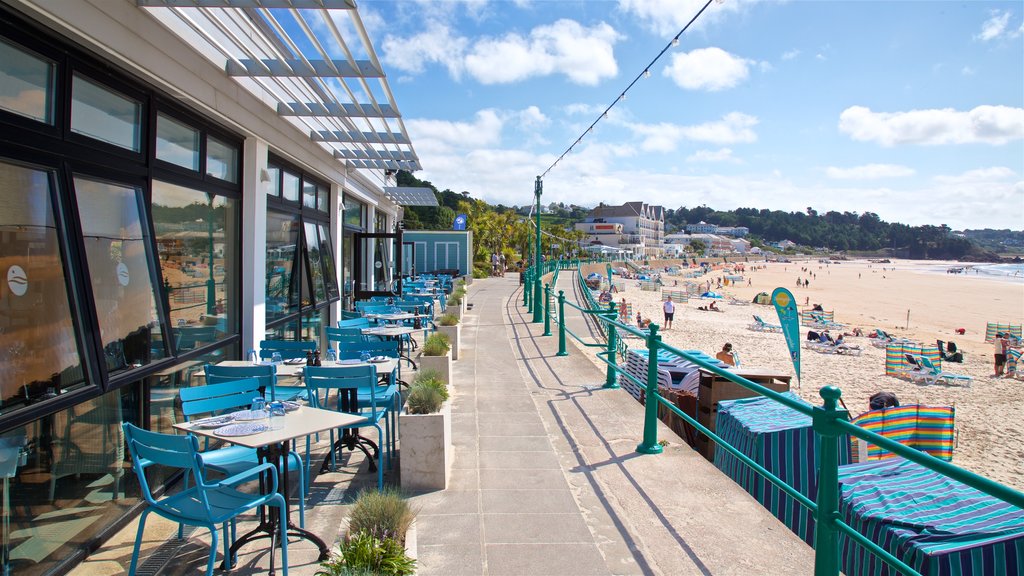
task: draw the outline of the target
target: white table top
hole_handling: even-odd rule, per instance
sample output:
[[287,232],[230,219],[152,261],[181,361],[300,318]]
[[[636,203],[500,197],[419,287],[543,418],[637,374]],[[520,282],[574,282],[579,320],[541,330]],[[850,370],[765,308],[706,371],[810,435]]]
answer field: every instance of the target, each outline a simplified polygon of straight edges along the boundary
[[279,444],[297,438],[364,421],[366,417],[329,410],[320,409],[302,405],[300,409],[286,414],[284,427],[279,430],[273,430],[245,436],[224,437],[216,435],[216,429],[205,429],[195,428],[189,423],[173,424],[174,428],[200,436],[221,439],[234,444],[251,448],[258,448],[274,444]]
[[391,337],[404,335],[427,330],[427,328],[417,328],[402,326],[386,326],[384,327],[380,327],[366,328],[361,330],[361,333],[365,335],[371,335]]
[[[376,367],[378,373],[388,373],[397,369],[398,365],[398,359],[389,358],[386,362],[372,363],[361,362],[355,363],[339,363],[322,361],[322,367],[345,366],[359,366],[368,364]],[[276,366],[277,370],[276,372],[279,377],[302,377],[305,363],[298,365],[280,364]],[[224,361],[217,364],[219,366],[252,366],[248,361],[242,361],[234,360],[232,361]]]
[[430,316],[423,314],[417,314],[406,312],[402,312],[400,313],[372,314],[365,315],[366,318],[387,321],[397,321],[412,320],[418,318],[426,318]]

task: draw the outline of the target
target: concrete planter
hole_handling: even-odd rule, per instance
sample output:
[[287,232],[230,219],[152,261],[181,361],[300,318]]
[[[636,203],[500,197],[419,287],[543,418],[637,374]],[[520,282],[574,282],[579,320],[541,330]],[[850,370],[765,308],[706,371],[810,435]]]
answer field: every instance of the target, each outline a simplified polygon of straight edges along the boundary
[[451,349],[450,353],[453,360],[459,360],[459,353],[460,333],[461,324],[457,324],[453,326],[437,326],[437,330],[441,333],[446,334],[451,344]]
[[450,389],[454,389],[454,384],[451,377],[452,373],[452,363],[451,351],[443,356],[431,356],[421,355],[418,360],[418,367],[420,371],[427,370],[436,370],[443,382],[447,384]]
[[410,414],[403,411],[401,418],[400,449],[399,453],[401,486],[403,490],[411,492],[441,490],[447,489],[450,477],[453,454],[451,427],[451,402],[446,400],[437,414]]
[[444,314],[450,314],[461,320],[462,316],[462,305],[457,306],[447,305],[444,311]]

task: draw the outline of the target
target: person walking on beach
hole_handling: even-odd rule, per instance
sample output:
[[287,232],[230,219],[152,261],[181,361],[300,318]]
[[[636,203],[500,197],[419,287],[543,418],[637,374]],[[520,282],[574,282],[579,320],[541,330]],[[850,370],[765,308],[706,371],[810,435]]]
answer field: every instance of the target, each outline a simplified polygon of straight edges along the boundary
[[671,329],[674,316],[675,309],[673,300],[667,297],[663,305],[665,329]]
[[1008,341],[1004,334],[1005,333],[997,333],[994,340],[994,347],[995,377],[999,377],[1003,375],[1005,363],[1006,363],[1006,350],[1008,346]]

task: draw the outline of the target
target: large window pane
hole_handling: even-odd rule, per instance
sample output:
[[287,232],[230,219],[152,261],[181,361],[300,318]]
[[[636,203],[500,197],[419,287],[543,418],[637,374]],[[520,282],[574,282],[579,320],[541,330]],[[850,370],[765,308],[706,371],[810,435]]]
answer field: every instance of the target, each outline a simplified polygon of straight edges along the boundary
[[0,474],[3,484],[6,508],[3,512],[10,524],[8,533],[10,574],[33,576],[52,573],[58,563],[69,557],[74,550],[82,548],[139,501],[138,484],[133,477],[125,448],[122,424],[126,420],[137,425],[138,385],[131,385],[81,403],[43,419],[4,433],[0,441]]
[[317,209],[324,212],[329,211],[330,189],[322,186],[317,186]]
[[268,166],[267,171],[269,181],[266,188],[268,196],[279,197],[281,194],[280,168],[273,166]]
[[238,214],[235,201],[221,196],[212,196],[201,191],[154,180],[152,191],[152,212],[162,273],[170,310],[170,318],[178,354],[202,346],[236,333],[235,305],[236,283]]
[[324,269],[328,298],[332,300],[339,298],[338,283],[336,273],[336,269],[330,235],[326,224],[318,224],[321,258],[324,264]]
[[108,370],[118,370],[144,365],[167,354],[162,338],[150,265],[154,262],[148,243],[140,189],[116,184],[96,181],[77,176],[74,180],[79,213],[82,224],[86,255]]
[[156,158],[198,172],[200,165],[200,158],[199,147],[201,135],[198,130],[159,113],[157,123]]
[[300,178],[295,174],[285,171],[283,171],[283,198],[290,201],[297,202],[299,201],[300,188]]
[[306,222],[304,225],[305,236],[308,258],[313,284],[315,303],[323,303],[326,299],[326,291],[323,274],[323,266],[317,232],[316,224],[311,222]]
[[234,146],[230,145],[212,137],[207,137],[207,167],[206,171],[208,175],[224,180],[235,183],[237,182],[238,166],[238,149]]
[[0,363],[4,375],[0,382],[0,411],[4,412],[82,386],[85,382],[74,331],[52,207],[50,201],[53,178],[51,173],[0,162],[0,272],[7,281],[0,285]]
[[272,212],[267,212],[266,302],[266,316],[268,322],[285,316],[297,310],[299,297],[296,279],[298,268],[296,264],[298,253],[298,222],[296,216]]
[[356,200],[349,197],[345,197],[343,203],[344,214],[343,217],[343,223],[347,226],[363,228],[364,226],[363,215],[365,208],[364,204]]
[[72,96],[71,127],[72,131],[101,141],[135,151],[140,151],[141,104],[90,81],[76,74],[73,79]]
[[316,197],[316,192],[317,188],[314,182],[303,182],[303,206],[314,209],[317,208]]
[[53,90],[54,64],[26,52],[0,40],[0,109],[16,113],[49,124],[53,124]]

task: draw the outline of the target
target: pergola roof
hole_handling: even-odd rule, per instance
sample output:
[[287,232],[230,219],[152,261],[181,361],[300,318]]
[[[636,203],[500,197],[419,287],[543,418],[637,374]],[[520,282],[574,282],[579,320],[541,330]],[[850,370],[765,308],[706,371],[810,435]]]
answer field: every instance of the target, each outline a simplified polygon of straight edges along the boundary
[[439,205],[435,194],[432,189],[424,187],[384,187],[384,193],[396,203],[403,206],[427,206],[434,207]]
[[415,171],[422,169],[381,66],[353,0],[137,0],[137,4],[265,103],[275,112],[350,167],[370,169]]

